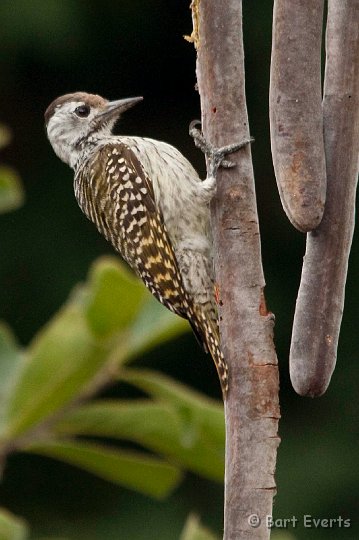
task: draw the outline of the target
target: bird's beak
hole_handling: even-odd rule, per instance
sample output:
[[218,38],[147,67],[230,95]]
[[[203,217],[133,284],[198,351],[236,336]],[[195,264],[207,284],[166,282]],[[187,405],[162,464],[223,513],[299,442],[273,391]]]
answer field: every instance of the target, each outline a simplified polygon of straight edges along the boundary
[[96,116],[96,120],[99,120],[104,123],[110,120],[117,119],[123,112],[132,107],[138,103],[143,100],[143,97],[134,97],[132,98],[127,98],[108,102],[103,110]]

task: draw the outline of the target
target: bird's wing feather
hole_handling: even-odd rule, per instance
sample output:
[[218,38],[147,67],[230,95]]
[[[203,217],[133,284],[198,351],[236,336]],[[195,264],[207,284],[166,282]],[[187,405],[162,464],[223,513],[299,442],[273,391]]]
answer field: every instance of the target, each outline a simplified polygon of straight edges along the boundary
[[121,235],[116,247],[158,300],[173,312],[188,319],[188,311],[191,307],[191,301],[184,289],[175,254],[164,223],[162,215],[155,201],[153,185],[134,152],[126,145],[118,142],[106,146],[101,150],[104,159],[96,160],[104,170],[96,171],[96,176],[104,178],[112,177],[111,196],[115,199],[116,213],[112,221],[116,229],[110,236]]
[[78,184],[82,183],[86,203],[82,207],[87,216],[95,222],[100,232],[109,240],[141,278],[147,287],[160,302],[173,312],[189,320],[195,334],[205,350],[209,350],[215,362],[221,381],[224,395],[228,387],[228,377],[227,368],[220,347],[218,327],[201,309],[196,307],[184,287],[174,251],[160,210],[156,204],[152,182],[135,154],[128,145],[117,141],[103,147],[97,156],[89,165],[90,172],[89,179],[78,177]]

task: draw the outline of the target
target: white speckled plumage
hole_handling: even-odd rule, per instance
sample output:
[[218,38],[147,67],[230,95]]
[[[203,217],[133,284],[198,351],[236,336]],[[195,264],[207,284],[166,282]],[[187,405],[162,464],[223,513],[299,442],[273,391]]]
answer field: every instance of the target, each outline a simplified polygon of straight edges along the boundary
[[112,128],[120,113],[134,104],[139,99],[110,102],[98,96],[82,93],[76,93],[60,97],[51,104],[45,114],[48,136],[56,154],[75,170],[75,195],[82,210],[87,216],[122,255],[143,280],[152,293],[167,307],[179,315],[188,318],[196,334],[213,356],[220,377],[223,393],[227,393],[228,383],[227,368],[220,350],[214,291],[212,241],[210,231],[209,203],[215,192],[215,177],[201,181],[196,171],[184,156],[174,147],[166,143],[147,138],[112,135]]
[[201,181],[196,171],[184,156],[174,147],[166,143],[145,138],[120,136],[115,138],[133,150],[152,182],[156,203],[160,209],[173,247],[186,289],[191,295],[195,303],[201,305],[205,304],[212,305],[213,315],[216,311],[214,299],[212,241],[210,233],[210,224],[209,203],[215,192],[215,180],[211,178]]

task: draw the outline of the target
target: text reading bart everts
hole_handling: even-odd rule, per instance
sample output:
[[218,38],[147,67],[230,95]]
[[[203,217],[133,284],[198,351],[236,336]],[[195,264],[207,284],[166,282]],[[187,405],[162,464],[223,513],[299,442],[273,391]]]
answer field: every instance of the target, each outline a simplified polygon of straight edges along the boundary
[[258,528],[264,521],[267,528],[276,528],[281,529],[296,528],[299,526],[310,529],[322,529],[326,528],[330,529],[341,528],[351,528],[351,522],[350,518],[344,518],[340,516],[332,518],[315,517],[309,514],[303,515],[301,519],[295,516],[287,518],[275,518],[269,514],[263,520],[256,514],[251,514],[248,518],[248,524],[253,528]]

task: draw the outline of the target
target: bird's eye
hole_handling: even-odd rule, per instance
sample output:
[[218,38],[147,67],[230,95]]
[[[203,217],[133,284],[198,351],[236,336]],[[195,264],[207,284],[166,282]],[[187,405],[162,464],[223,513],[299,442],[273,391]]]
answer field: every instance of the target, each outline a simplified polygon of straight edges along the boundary
[[81,105],[77,107],[76,107],[75,111],[74,111],[77,116],[83,118],[89,116],[90,112],[90,107],[87,105]]

